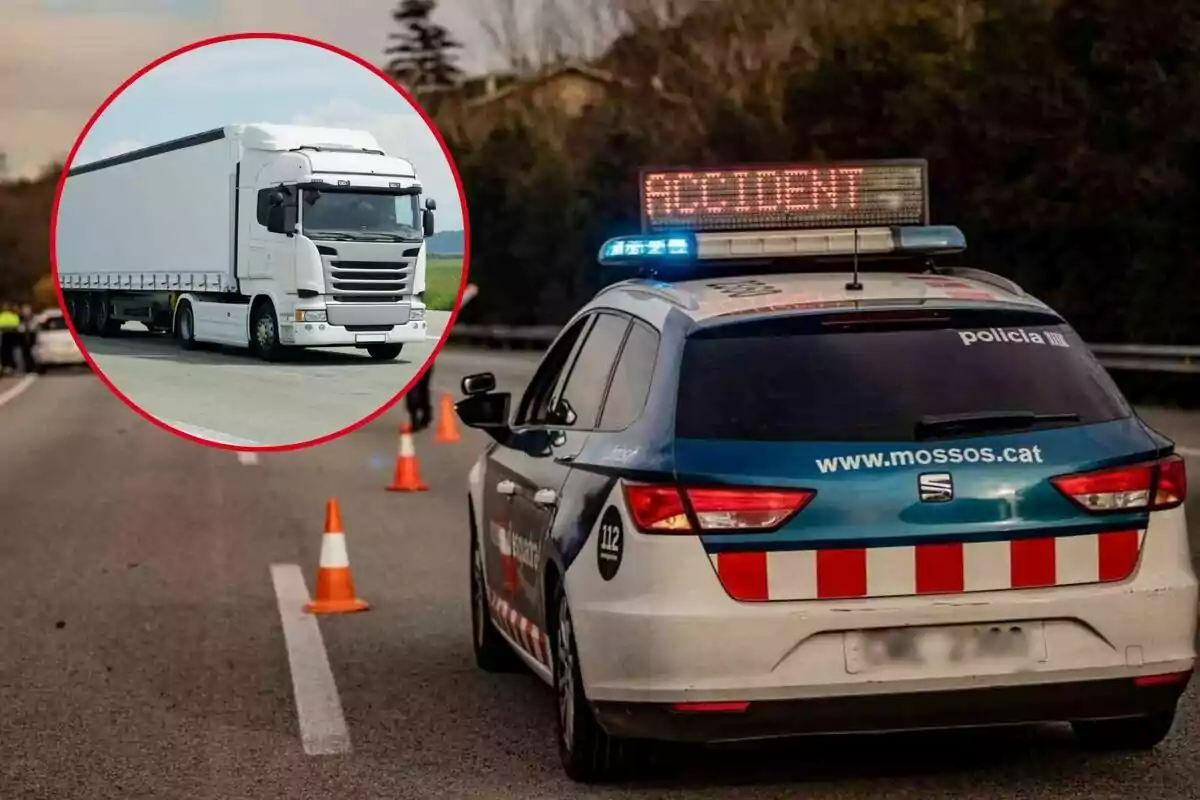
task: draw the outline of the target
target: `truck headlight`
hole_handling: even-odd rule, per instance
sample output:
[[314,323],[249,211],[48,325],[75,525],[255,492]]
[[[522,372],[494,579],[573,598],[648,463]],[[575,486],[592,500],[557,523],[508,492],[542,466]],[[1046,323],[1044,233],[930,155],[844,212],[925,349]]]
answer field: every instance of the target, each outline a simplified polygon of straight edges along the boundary
[[420,321],[425,319],[425,307],[412,307],[410,310],[410,321]]
[[296,310],[296,322],[320,322],[322,323],[327,321],[327,314],[326,310]]

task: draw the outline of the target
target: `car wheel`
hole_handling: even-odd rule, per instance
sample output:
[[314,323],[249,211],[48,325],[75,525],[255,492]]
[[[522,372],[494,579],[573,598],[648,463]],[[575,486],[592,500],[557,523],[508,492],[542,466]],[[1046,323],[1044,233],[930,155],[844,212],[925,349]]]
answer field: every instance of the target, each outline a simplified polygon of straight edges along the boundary
[[472,632],[474,656],[477,666],[484,671],[495,673],[513,672],[523,666],[509,644],[499,633],[490,615],[482,546],[471,518],[471,550],[470,583]]
[[278,320],[272,304],[268,302],[264,302],[257,307],[252,316],[250,335],[250,348],[259,357],[268,362],[276,362],[282,360],[284,349],[279,340],[279,329]]
[[601,728],[584,693],[572,619],[565,592],[560,583],[555,592],[555,632],[553,639],[554,684],[557,703],[556,726],[559,755],[564,770],[571,780],[582,783],[609,783],[627,776],[631,760],[630,742],[610,735]]
[[1168,711],[1135,718],[1073,721],[1071,725],[1077,739],[1084,749],[1097,752],[1142,751],[1152,750],[1166,738],[1172,728],[1175,716],[1175,708]]

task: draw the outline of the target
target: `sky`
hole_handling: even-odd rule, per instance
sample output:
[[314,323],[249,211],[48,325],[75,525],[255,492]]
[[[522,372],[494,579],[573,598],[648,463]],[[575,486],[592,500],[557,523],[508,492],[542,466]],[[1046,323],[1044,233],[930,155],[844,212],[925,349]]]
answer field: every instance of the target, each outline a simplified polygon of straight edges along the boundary
[[[183,53],[155,67],[126,88],[97,120],[78,150],[73,166],[229,124],[259,122],[357,129],[372,133],[386,153],[411,160],[421,180],[425,195],[438,200],[438,230],[462,229],[461,205],[449,162],[432,131],[411,104],[386,80],[353,60],[311,44],[273,39],[244,39],[213,44]],[[173,0],[182,6],[200,0]]]
[[[112,91],[146,64],[186,44],[216,35],[248,31],[266,31],[301,34],[336,45],[382,67],[390,34],[398,29],[390,17],[396,0],[0,0],[0,31],[4,31],[4,47],[0,49],[0,151],[6,154],[8,177],[30,176],[67,154],[88,119]],[[434,16],[464,45],[458,61],[468,74],[502,67],[502,60],[487,29],[497,10],[512,2],[522,15],[544,0],[441,0]],[[361,98],[355,85],[336,94],[331,86],[315,87],[302,112],[316,116],[333,113],[353,118],[358,112],[347,104]],[[241,75],[230,87],[241,91],[255,80],[271,84],[271,93],[281,100],[285,84],[275,75]],[[192,115],[189,103],[173,99],[165,102],[173,116]],[[451,204],[439,197],[439,226]],[[148,132],[132,132],[130,139],[152,138]],[[230,105],[240,116],[244,106]],[[250,116],[264,117],[266,109]],[[382,113],[378,105],[367,110]]]

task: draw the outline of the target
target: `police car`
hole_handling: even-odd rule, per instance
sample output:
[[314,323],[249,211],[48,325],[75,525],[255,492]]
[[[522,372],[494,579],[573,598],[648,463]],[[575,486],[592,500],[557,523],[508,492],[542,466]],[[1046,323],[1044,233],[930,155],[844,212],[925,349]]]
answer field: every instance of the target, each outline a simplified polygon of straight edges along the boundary
[[722,742],[807,734],[1064,721],[1085,747],[1098,750],[1151,749],[1167,735],[1196,659],[1197,593],[1185,522],[1186,467],[1170,442],[1141,421],[1063,317],[1004,277],[953,265],[967,243],[958,228],[930,225],[924,161],[644,171],[641,178],[643,231],[606,242],[599,260],[634,275],[604,289],[563,328],[520,396],[500,391],[489,373],[465,377],[459,416],[494,439],[469,474],[472,616],[476,662],[490,672],[525,665],[557,690],[559,751],[566,773],[578,782],[610,780],[625,774],[636,744],[651,740]]

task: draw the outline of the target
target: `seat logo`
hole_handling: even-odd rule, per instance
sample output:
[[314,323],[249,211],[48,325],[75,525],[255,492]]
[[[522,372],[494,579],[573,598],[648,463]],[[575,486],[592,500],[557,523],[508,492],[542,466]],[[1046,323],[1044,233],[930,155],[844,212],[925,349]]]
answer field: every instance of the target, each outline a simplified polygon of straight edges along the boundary
[[944,472],[937,473],[925,473],[918,476],[918,488],[920,501],[934,503],[951,501],[954,496],[953,482],[950,473]]

